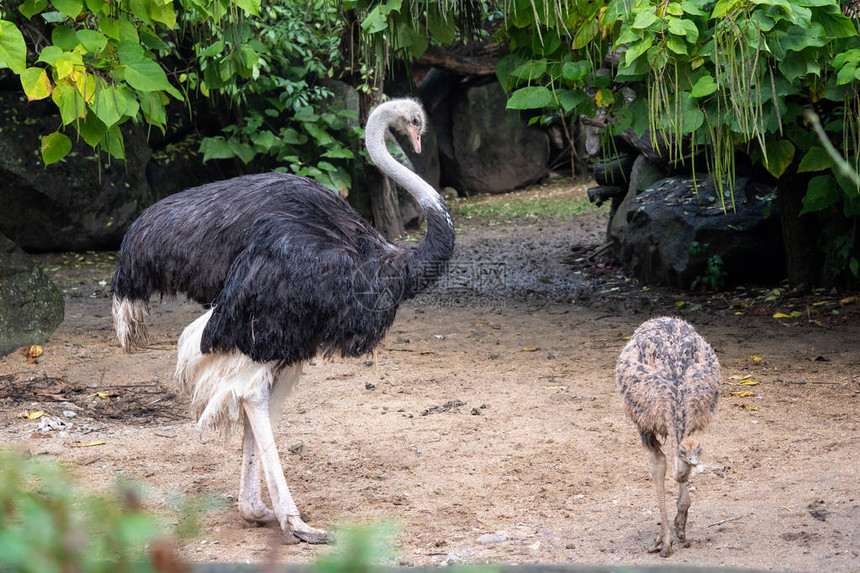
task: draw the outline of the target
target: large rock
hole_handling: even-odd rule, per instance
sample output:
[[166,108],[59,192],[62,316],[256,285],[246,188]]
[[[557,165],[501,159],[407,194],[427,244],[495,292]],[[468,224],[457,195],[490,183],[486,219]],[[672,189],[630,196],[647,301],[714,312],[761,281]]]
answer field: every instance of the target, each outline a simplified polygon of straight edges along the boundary
[[627,214],[635,198],[642,192],[666,176],[663,169],[643,155],[638,155],[633,162],[629,175],[627,191],[618,204],[613,200],[607,231],[607,239],[615,245],[620,244],[626,231],[627,223]]
[[0,234],[0,357],[21,346],[44,343],[64,318],[64,300],[61,292],[33,261],[9,239]]
[[506,95],[497,82],[469,87],[453,104],[451,112],[451,137],[458,181],[453,186],[468,193],[496,193],[508,191],[537,181],[546,174],[549,155],[549,140],[547,134],[538,128],[528,127],[518,112],[506,110]]
[[[784,276],[783,249],[774,189],[739,177],[734,188],[735,210],[732,210],[731,197],[725,197],[728,213],[724,213],[712,180],[704,176],[698,179],[698,193],[693,179],[680,177],[663,179],[633,198],[627,217],[627,227],[620,246],[619,256],[627,273],[647,283],[668,285],[679,288],[689,288],[697,278],[715,278],[714,270],[724,273],[725,286],[740,283],[771,283]],[[708,270],[708,260],[718,255],[723,262]]]
[[60,122],[47,104],[40,102],[27,106],[22,97],[9,92],[0,92],[0,178],[4,182],[0,187],[0,231],[24,249],[30,251],[75,250],[114,248],[118,245],[125,229],[143,208],[152,202],[151,190],[146,178],[146,167],[151,155],[143,130],[133,130],[125,136],[126,161],[108,160],[106,153],[96,154],[82,141],[75,143],[73,149],[64,160],[46,167],[41,161],[40,136],[52,132]]

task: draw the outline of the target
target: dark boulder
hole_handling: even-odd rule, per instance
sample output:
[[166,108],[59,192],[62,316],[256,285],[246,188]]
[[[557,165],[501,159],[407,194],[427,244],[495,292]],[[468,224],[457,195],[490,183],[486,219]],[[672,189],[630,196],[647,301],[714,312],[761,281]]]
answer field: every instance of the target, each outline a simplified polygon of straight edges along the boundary
[[733,193],[735,203],[726,188],[725,213],[712,179],[700,176],[697,186],[692,178],[671,177],[657,182],[634,198],[627,214],[627,225],[617,253],[627,273],[647,283],[668,285],[679,288],[690,288],[696,280],[708,286],[701,278],[709,276],[728,286],[735,284],[773,283],[784,277],[783,247],[774,188],[738,177]]
[[146,178],[146,167],[151,154],[142,130],[133,130],[125,136],[126,161],[108,160],[106,153],[97,154],[82,141],[76,142],[68,156],[59,162],[45,167],[41,160],[40,137],[53,131],[61,120],[47,104],[39,102],[27,106],[21,96],[4,91],[0,96],[0,173],[3,183],[0,187],[0,231],[27,251],[80,250],[117,247],[126,227],[151,200],[151,191]]
[[17,348],[26,345],[43,343],[64,319],[64,300],[61,292],[33,261],[9,239],[0,234],[0,356],[7,354]]
[[454,187],[469,194],[506,192],[537,181],[546,175],[549,156],[549,139],[546,133],[538,128],[528,126],[517,111],[506,110],[507,97],[499,83],[493,82],[470,86],[456,98],[451,108],[451,141],[456,181],[452,182]]

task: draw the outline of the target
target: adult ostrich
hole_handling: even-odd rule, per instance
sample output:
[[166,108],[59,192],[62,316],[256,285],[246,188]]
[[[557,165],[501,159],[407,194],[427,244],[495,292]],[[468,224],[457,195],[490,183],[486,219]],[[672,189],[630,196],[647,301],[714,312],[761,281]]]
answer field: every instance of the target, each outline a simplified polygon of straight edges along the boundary
[[[417,175],[396,161],[386,150],[385,139],[389,127],[408,135],[417,153],[426,121],[422,106],[411,98],[384,102],[372,112],[366,124],[366,147],[376,165],[414,196],[427,215],[427,234],[417,247],[405,248],[392,244],[364,221],[342,198],[309,179],[283,174],[252,175],[195,188],[165,199],[144,212],[125,237],[113,284],[115,325],[121,345],[127,350],[145,339],[144,322],[148,297],[155,292],[170,295],[181,291],[197,302],[213,304],[211,309],[188,326],[179,339],[176,378],[191,397],[192,409],[201,428],[224,430],[239,424],[244,426],[243,457],[238,505],[241,515],[250,522],[278,521],[287,541],[327,542],[330,535],[303,522],[287,486],[270,422],[301,373],[301,365],[318,354],[356,356],[369,352],[379,343],[394,320],[398,305],[427,287],[436,278],[454,250],[454,226],[443,198]],[[261,471],[271,500],[271,509],[263,502],[260,477]]]

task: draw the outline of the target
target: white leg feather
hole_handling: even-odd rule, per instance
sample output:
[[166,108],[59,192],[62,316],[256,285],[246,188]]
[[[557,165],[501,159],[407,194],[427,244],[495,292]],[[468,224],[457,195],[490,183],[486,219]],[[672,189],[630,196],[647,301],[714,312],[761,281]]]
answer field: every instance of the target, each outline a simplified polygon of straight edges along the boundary
[[114,328],[119,342],[122,348],[129,353],[148,344],[148,331],[146,322],[149,315],[149,306],[147,301],[131,301],[114,295],[112,301],[112,311]]
[[[266,521],[274,515],[288,541],[296,538],[312,543],[323,543],[331,540],[329,534],[323,530],[310,527],[302,521],[286,482],[278,454],[271,423],[280,413],[280,407],[302,373],[300,365],[284,366],[276,362],[258,363],[239,352],[203,354],[200,349],[202,333],[211,315],[211,309],[186,327],[179,339],[177,365],[175,375],[181,386],[191,396],[191,407],[199,428],[217,430],[224,434],[240,422],[244,424],[243,459],[239,497],[239,510],[245,519],[255,522]],[[264,477],[272,503],[272,511],[266,507],[260,486],[260,473]]]

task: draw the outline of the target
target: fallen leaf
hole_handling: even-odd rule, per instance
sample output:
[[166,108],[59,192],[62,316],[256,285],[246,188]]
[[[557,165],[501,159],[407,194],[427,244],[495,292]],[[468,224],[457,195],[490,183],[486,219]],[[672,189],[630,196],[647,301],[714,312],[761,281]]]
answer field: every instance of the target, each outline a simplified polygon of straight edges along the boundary
[[96,441],[83,444],[85,443],[76,442],[77,447],[89,447],[96,446],[105,445],[105,441]]
[[826,301],[821,301],[813,303],[812,304],[813,307],[815,307],[829,304],[829,301],[824,300]]
[[744,403],[740,404],[736,404],[733,406],[742,409],[753,411],[758,411],[762,410],[758,407],[747,403]]
[[749,361],[754,363],[757,364],[761,363],[763,360],[760,356],[751,355],[747,357]]
[[28,412],[23,412],[17,415],[18,418],[22,418],[30,420],[34,420],[39,418],[44,415],[44,411],[26,411]]
[[855,303],[859,300],[857,296],[850,296],[852,297],[847,297],[840,300],[839,299],[839,303],[842,307],[843,306],[847,304]]
[[115,396],[115,394],[108,393],[102,392],[98,392],[96,393],[91,395],[91,397],[106,398],[108,398],[112,396]]
[[684,301],[676,301],[675,304],[676,307],[682,307],[687,303]]
[[539,350],[539,348],[537,347],[523,347],[523,351],[531,352],[535,352]]
[[21,349],[21,353],[25,356],[29,358],[37,358],[43,354],[43,348],[39,345],[30,345]]
[[730,391],[729,396],[736,397],[754,397],[757,395],[756,394],[750,391],[744,391],[737,391],[731,392]]
[[773,318],[779,319],[782,318],[790,318],[790,316],[784,313],[778,312],[773,315]]
[[756,381],[748,379],[743,379],[738,382],[738,383],[743,385],[754,386],[758,385],[761,383],[758,381]]

